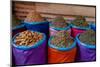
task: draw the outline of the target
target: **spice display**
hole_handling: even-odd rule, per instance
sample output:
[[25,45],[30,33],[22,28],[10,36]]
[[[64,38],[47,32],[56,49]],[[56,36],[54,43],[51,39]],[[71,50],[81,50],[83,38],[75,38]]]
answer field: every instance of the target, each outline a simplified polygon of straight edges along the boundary
[[19,34],[15,39],[15,41],[16,45],[21,46],[22,45],[27,46],[31,46],[38,42],[39,41],[43,38],[43,35],[41,33],[29,31],[30,30],[25,30],[27,31],[24,31],[20,33]]
[[95,45],[96,43],[96,36],[95,31],[91,30],[87,30],[87,31],[81,34],[80,34],[79,38],[81,42],[92,45]]
[[45,64],[57,64],[68,63],[85,62],[89,62],[96,61],[96,25],[95,6],[82,6],[78,5],[62,4],[39,2],[32,1],[32,2],[29,1],[25,2],[13,1],[12,4],[12,17],[11,28],[12,26],[11,33],[11,42],[12,64],[13,67],[20,66],[42,65]]
[[51,44],[52,44],[58,47],[62,47],[67,48],[65,47],[70,47],[74,40],[72,39],[67,31],[60,31],[54,36],[53,37],[51,40]]

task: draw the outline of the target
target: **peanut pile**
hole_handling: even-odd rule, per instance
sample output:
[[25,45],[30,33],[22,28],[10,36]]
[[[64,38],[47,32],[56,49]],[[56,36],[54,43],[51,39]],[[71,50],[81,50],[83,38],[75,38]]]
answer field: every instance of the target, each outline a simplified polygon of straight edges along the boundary
[[57,16],[57,18],[56,16],[52,22],[52,25],[53,27],[64,28],[68,25],[67,24],[64,18],[60,16]]
[[91,30],[87,30],[87,31],[81,34],[80,34],[79,38],[81,42],[92,45],[95,45],[96,43],[96,36],[95,31]]
[[51,44],[55,45],[55,46],[63,48],[70,47],[72,45],[73,41],[73,39],[72,39],[67,31],[61,31],[59,32],[54,36],[53,37],[50,42],[51,42]]
[[71,23],[76,26],[81,26],[79,27],[83,26],[81,27],[87,27],[88,25],[88,24],[84,17],[82,16],[77,16],[79,17],[75,17],[77,18]]
[[31,46],[38,42],[39,41],[43,38],[43,35],[41,33],[29,31],[30,30],[28,30],[21,32],[15,39],[16,46],[17,45],[21,46],[22,45],[27,46]]
[[25,20],[25,22],[41,22],[45,21],[43,17],[38,13],[34,12],[30,12],[27,16]]

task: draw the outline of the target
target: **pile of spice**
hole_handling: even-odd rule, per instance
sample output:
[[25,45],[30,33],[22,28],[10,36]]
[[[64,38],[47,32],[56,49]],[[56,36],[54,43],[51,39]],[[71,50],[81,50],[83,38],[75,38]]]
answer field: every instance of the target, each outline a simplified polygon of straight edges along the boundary
[[50,42],[52,44],[57,47],[63,48],[70,47],[72,44],[74,40],[72,39],[67,31],[60,31],[54,36],[53,36]]
[[96,34],[94,30],[87,30],[87,31],[81,34],[80,34],[79,38],[81,42],[92,45],[95,45],[96,43]]
[[39,14],[40,13],[35,12],[30,12],[27,16],[25,20],[25,22],[42,22],[46,20]]
[[82,25],[82,27],[86,27],[89,26],[87,21],[86,20],[84,16],[77,16],[76,19],[70,24],[74,24],[73,25],[81,27]]
[[25,31],[24,31],[18,34],[20,35],[16,36],[16,37],[14,41],[15,41],[16,45],[20,46],[24,45],[22,46],[31,46],[38,42],[39,41],[43,38],[43,34],[42,33],[34,32],[27,30]]
[[52,24],[53,27],[64,28],[69,24],[67,23],[66,23],[65,19],[63,17],[59,16],[55,17],[51,24]]

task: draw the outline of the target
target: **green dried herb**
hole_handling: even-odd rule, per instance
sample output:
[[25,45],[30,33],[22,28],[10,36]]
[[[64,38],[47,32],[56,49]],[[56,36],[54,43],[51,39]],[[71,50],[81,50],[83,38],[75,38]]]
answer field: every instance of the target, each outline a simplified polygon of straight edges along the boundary
[[52,44],[58,47],[64,47],[62,48],[69,47],[72,45],[73,41],[73,39],[72,39],[67,31],[61,31],[59,32],[54,36],[53,37],[51,40],[51,44]]
[[84,16],[77,16],[76,19],[71,23],[76,26],[81,26],[79,27],[83,26],[81,27],[87,27],[88,25],[88,23],[86,21]]
[[59,16],[57,16],[57,18],[56,16],[52,22],[52,26],[54,27],[63,28],[67,26],[69,24],[67,23],[66,23],[65,19],[63,17]]
[[80,34],[79,38],[81,42],[88,44],[95,45],[96,41],[96,36],[95,31],[91,30],[87,30],[87,31],[81,34]]

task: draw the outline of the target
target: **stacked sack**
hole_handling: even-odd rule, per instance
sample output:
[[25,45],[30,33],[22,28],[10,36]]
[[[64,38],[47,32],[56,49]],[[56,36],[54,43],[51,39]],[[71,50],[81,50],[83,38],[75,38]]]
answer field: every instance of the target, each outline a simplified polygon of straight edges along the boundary
[[90,29],[91,30],[88,30],[83,33],[79,34],[76,36],[76,40],[78,44],[77,43],[78,49],[77,56],[76,57],[76,61],[80,61],[78,62],[83,61],[89,61],[87,62],[91,61],[95,61],[96,59],[96,35],[95,31]]
[[34,31],[27,30],[16,34],[13,38],[13,47],[12,47],[14,59],[15,61],[15,65],[24,65],[39,64],[45,64],[46,62],[46,37],[44,33],[42,33]]
[[50,37],[49,41],[48,42],[48,46],[49,44],[48,49],[48,63],[61,63],[70,62],[74,62],[75,61],[76,51],[76,42],[70,35],[67,31],[60,31],[56,33],[56,35]]
[[36,12],[29,12],[29,13],[25,19],[24,22],[23,22],[28,30],[38,31],[46,34],[47,38],[49,35],[49,22],[38,13]]
[[[39,64],[46,64],[47,62],[47,45],[49,33],[49,22],[46,21],[39,13],[33,12],[29,12],[29,13],[23,23],[22,21],[23,26],[20,26],[20,28],[14,29],[13,30],[14,34],[15,32],[17,33],[13,35],[13,41],[12,46],[13,44],[12,51],[13,56],[14,60],[13,61],[15,62],[14,65],[24,65]],[[19,61],[19,59],[22,60],[24,61]],[[22,31],[17,31],[20,30]],[[23,29],[25,30],[22,30]]]
[[62,30],[65,30],[69,32],[70,35],[71,31],[69,23],[67,22],[66,21],[62,16],[57,16],[57,18],[56,16],[50,24],[50,36],[52,36],[56,34],[58,32]]
[[84,16],[78,16],[75,18],[76,19],[71,22],[71,28],[72,26],[71,31],[72,31],[71,36],[75,38],[77,34],[82,33],[85,31],[90,29],[90,26],[86,20]]

